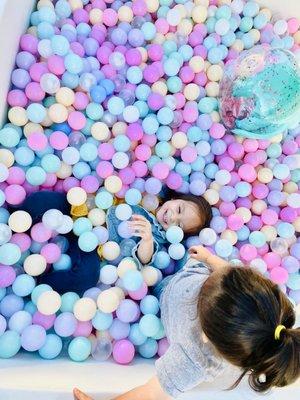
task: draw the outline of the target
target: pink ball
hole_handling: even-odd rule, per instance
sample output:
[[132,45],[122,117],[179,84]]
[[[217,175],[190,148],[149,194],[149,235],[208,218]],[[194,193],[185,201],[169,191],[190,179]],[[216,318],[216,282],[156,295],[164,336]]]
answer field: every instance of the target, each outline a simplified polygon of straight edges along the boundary
[[72,188],[76,187],[80,187],[80,181],[76,178],[71,176],[71,177],[66,178],[63,182],[63,187],[66,192],[67,192]]
[[87,193],[94,193],[99,189],[100,183],[96,176],[90,175],[87,176],[83,177],[83,178],[81,181],[81,186],[86,192]]
[[54,187],[57,181],[57,177],[55,173],[47,173],[46,175],[46,179],[42,186],[40,187],[45,188],[49,188]]
[[31,66],[29,72],[31,77],[33,81],[40,82],[41,77],[45,74],[49,72],[49,71],[45,62],[38,62],[40,63],[36,63]]
[[243,220],[240,216],[236,215],[230,215],[227,220],[227,222],[228,228],[234,231],[239,231],[237,230],[241,229],[244,224]]
[[144,281],[140,289],[136,291],[129,291],[128,293],[130,297],[134,300],[140,300],[144,298],[147,294],[148,292],[148,288],[145,282]]
[[82,112],[76,111],[74,111],[70,113],[68,117],[68,123],[72,129],[76,130],[80,130],[83,129],[86,123],[86,118]]
[[197,158],[197,150],[195,147],[189,146],[187,146],[181,150],[181,158],[184,162],[189,163],[193,163]]
[[249,244],[244,244],[246,245],[242,245],[240,249],[240,255],[242,259],[246,262],[250,262],[252,260],[257,257],[257,250],[254,246]]
[[33,102],[38,102],[43,100],[45,96],[45,93],[38,82],[31,82],[26,86],[25,91],[25,93],[28,99]]
[[13,205],[18,205],[22,203],[25,199],[26,195],[26,193],[25,189],[21,186],[16,184],[11,184],[13,185],[9,185],[5,190],[5,195],[7,203]]
[[142,57],[140,51],[137,49],[128,49],[125,54],[126,60],[128,65],[132,66],[136,66],[140,65],[142,61]]
[[263,199],[267,198],[269,191],[267,185],[260,183],[255,183],[252,188],[252,192],[253,196],[257,199]]
[[294,17],[295,18],[290,18],[288,21],[288,32],[291,34],[293,34],[297,32],[299,28],[300,24],[300,20],[299,19]]
[[170,172],[170,168],[169,167],[166,163],[162,162],[158,162],[153,166],[152,171],[153,176],[161,180],[166,179]]
[[99,157],[103,160],[111,160],[115,152],[115,150],[112,144],[110,143],[103,143],[99,145],[98,149],[98,153]]
[[132,169],[134,170],[136,177],[144,177],[146,174],[147,176],[148,169],[147,164],[144,162],[139,160],[132,162]]
[[273,282],[277,284],[285,284],[288,280],[289,275],[287,271],[284,268],[280,267],[275,267],[274,269],[273,267],[270,273],[270,277]]
[[242,144],[235,142],[228,146],[228,152],[229,156],[233,158],[235,160],[239,160],[243,158],[244,154],[244,148]]
[[64,61],[63,57],[56,55],[51,55],[47,60],[47,64],[49,71],[56,75],[61,75],[65,72],[65,68]]
[[234,203],[230,202],[222,202],[221,204],[220,202],[219,208],[221,215],[227,217],[231,216],[235,212],[236,208]]
[[100,161],[98,165],[97,166],[96,171],[99,176],[104,179],[108,177],[109,176],[113,175],[114,169],[112,164],[108,161]]
[[156,135],[152,135],[144,134],[141,140],[141,143],[149,146],[152,147],[156,144],[157,140]]
[[244,164],[239,167],[238,172],[239,176],[245,181],[251,183],[255,181],[257,175],[255,169],[252,165],[248,164]]
[[232,171],[234,169],[235,165],[235,164],[234,160],[230,157],[229,157],[226,156],[221,158],[218,164],[220,169],[224,169],[228,171]]
[[28,103],[28,100],[25,94],[22,90],[18,89],[12,89],[14,90],[10,90],[7,97],[7,101],[9,105],[9,106],[13,107],[15,106],[26,107]]
[[24,170],[19,167],[13,166],[9,168],[9,175],[6,181],[9,184],[13,184],[22,185],[25,181],[25,174]]
[[167,338],[162,338],[164,339],[159,340],[158,345],[158,356],[161,357],[165,354],[169,347],[170,346],[168,341]]
[[126,134],[130,140],[135,141],[141,140],[143,136],[143,130],[140,124],[136,122],[136,123],[129,124],[126,131]]
[[0,288],[4,288],[9,286],[13,283],[16,278],[16,273],[14,269],[10,266],[0,265]]
[[278,215],[274,210],[270,209],[266,209],[262,212],[261,217],[261,219],[264,224],[267,225],[275,225],[275,224],[278,220]]
[[135,154],[138,160],[144,161],[148,160],[151,156],[151,149],[149,146],[142,144],[141,144],[137,146],[135,150]]
[[225,133],[225,128],[222,124],[218,123],[213,123],[209,131],[210,132],[210,136],[215,139],[219,139],[223,137]]
[[180,188],[182,184],[183,180],[181,176],[178,173],[171,171],[168,176],[167,179],[166,183],[169,188],[173,190],[176,190]]
[[111,27],[115,26],[118,20],[118,15],[115,10],[111,8],[108,8],[103,11],[102,20],[102,21],[106,26]]
[[75,95],[75,100],[73,104],[74,108],[78,110],[85,110],[87,106],[89,103],[89,99],[87,95],[85,93],[81,92],[76,92]]
[[38,311],[36,311],[33,316],[32,323],[35,324],[39,325],[43,327],[47,330],[53,327],[56,318],[56,314],[49,315],[45,315],[41,313]]
[[21,251],[22,252],[26,251],[30,248],[31,244],[31,238],[25,233],[16,233],[14,234],[13,234],[11,239],[10,242],[15,244],[18,245]]
[[124,339],[125,340],[120,340],[115,342],[113,348],[113,357],[116,362],[123,365],[129,364],[133,359],[135,354],[135,349],[133,344],[128,340]]
[[136,176],[134,170],[130,167],[123,168],[125,169],[119,171],[119,178],[122,180],[123,184],[129,185],[134,182]]
[[35,54],[37,53],[38,45],[38,40],[34,35],[28,34],[24,34],[21,36],[20,43],[20,48],[25,51],[27,51],[33,54]]
[[263,259],[266,263],[269,270],[270,269],[278,267],[281,265],[281,257],[277,253],[269,252],[270,253],[266,253],[263,257]]
[[59,131],[55,131],[50,135],[49,140],[49,142],[52,147],[56,150],[61,150],[65,149],[68,146],[69,142],[68,136],[63,132]]
[[47,136],[45,134],[37,132],[38,133],[33,133],[28,137],[27,141],[28,145],[32,150],[36,151],[40,151],[44,150],[47,146],[48,142]]
[[296,220],[297,216],[298,216],[297,209],[296,209],[289,207],[284,207],[280,212],[280,217],[283,221],[287,222],[292,223]]
[[61,256],[61,250],[59,246],[54,243],[49,243],[42,247],[40,254],[46,259],[47,263],[51,264],[57,262]]
[[148,57],[153,61],[159,61],[162,59],[163,55],[163,49],[161,45],[157,44],[151,44],[148,48]]
[[82,336],[85,337],[89,337],[93,329],[93,327],[91,321],[78,321],[76,329],[74,333],[73,334],[74,337]]
[[243,141],[243,145],[244,149],[247,153],[252,152],[258,151],[257,150],[259,146],[258,141],[255,139],[246,139]]
[[44,226],[43,223],[38,223],[34,225],[33,225],[31,229],[31,236],[34,241],[41,243],[48,241],[51,237],[52,233],[52,231]]

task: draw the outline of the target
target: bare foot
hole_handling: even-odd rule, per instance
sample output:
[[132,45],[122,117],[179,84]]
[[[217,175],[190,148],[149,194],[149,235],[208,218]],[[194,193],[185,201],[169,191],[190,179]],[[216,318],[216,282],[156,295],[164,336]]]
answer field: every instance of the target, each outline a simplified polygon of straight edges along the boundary
[[76,388],[73,390],[74,400],[94,400],[91,397],[85,394],[78,389]]

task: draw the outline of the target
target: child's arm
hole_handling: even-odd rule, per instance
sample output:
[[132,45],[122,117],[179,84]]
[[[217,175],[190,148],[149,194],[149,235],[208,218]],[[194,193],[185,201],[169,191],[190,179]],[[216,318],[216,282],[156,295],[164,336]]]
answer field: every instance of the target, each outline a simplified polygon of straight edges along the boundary
[[[138,387],[128,392],[113,399],[114,400],[167,400],[172,399],[162,389],[157,377],[156,376],[151,379],[144,385]],[[77,389],[74,389],[74,400],[93,400],[92,398],[86,395]]]
[[212,254],[209,250],[204,247],[200,245],[198,246],[193,246],[188,250],[191,257],[197,260],[208,264],[213,270],[226,267],[228,266],[228,262],[217,256]]
[[149,263],[153,255],[154,251],[154,244],[153,240],[151,223],[144,217],[140,215],[132,215],[132,221],[128,222],[129,227],[134,231],[133,235],[141,238],[138,247],[137,251],[137,255],[141,263],[145,264]]

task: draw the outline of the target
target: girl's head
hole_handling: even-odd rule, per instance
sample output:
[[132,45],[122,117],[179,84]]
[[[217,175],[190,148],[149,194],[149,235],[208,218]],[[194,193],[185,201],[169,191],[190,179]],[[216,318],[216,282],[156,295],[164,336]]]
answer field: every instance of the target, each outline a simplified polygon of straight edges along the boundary
[[170,190],[164,198],[164,202],[157,212],[156,216],[158,221],[166,231],[171,225],[176,225],[182,228],[187,235],[191,235],[198,234],[201,229],[208,226],[212,218],[212,212],[211,207],[207,201],[202,197],[189,194],[181,194]]
[[[243,373],[233,387],[237,385],[246,373],[250,373],[249,381],[252,388],[257,391],[263,392],[275,386],[280,387],[290,384],[300,376],[300,329],[292,329],[295,322],[295,316],[292,305],[279,287],[258,273],[248,268],[237,268],[229,267],[212,273],[205,283],[201,291],[199,299],[199,313],[203,331],[207,337],[221,355],[228,361],[242,369]],[[280,331],[279,337],[275,338],[275,330],[280,324],[286,328]]]

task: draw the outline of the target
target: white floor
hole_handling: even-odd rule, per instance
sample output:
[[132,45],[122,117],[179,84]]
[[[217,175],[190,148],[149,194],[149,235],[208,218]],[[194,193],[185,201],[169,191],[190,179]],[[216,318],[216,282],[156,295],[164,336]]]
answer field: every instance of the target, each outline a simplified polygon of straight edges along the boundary
[[[99,363],[92,360],[81,364],[72,362],[68,359],[63,358],[53,361],[42,360],[35,355],[23,354],[13,359],[0,361],[0,400],[72,400],[72,388],[76,386],[92,395],[95,400],[108,400],[130,389],[147,381],[154,373],[153,361],[138,359],[132,366],[121,366],[111,362]],[[254,393],[249,387],[245,379],[237,389],[230,391],[225,391],[234,381],[237,376],[237,371],[229,368],[226,372],[212,383],[203,384],[196,389],[181,396],[180,399],[185,400],[290,400],[300,399],[300,381],[286,388],[275,390],[269,394],[262,396]]]

